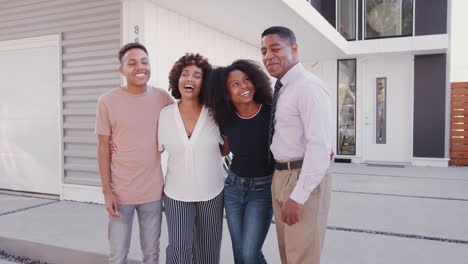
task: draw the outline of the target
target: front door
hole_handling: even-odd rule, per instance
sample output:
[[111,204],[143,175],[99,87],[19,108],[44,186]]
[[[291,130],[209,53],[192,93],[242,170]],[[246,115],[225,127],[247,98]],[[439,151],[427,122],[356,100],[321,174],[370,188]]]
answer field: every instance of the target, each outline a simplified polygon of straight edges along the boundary
[[362,122],[363,134],[362,141],[363,161],[369,163],[398,163],[402,164],[409,163],[411,155],[412,133],[411,127],[412,119],[412,97],[414,65],[413,56],[394,55],[390,56],[367,58],[357,64],[361,66],[361,80],[363,91],[363,117]]

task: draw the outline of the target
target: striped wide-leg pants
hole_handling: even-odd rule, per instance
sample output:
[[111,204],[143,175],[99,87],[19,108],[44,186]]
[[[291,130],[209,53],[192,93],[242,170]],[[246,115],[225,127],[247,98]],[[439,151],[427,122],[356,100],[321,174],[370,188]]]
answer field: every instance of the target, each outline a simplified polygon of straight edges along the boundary
[[164,204],[169,236],[169,244],[166,250],[166,264],[220,264],[220,250],[222,238],[223,220],[223,192],[211,200],[194,202],[185,202],[172,199],[164,194]]

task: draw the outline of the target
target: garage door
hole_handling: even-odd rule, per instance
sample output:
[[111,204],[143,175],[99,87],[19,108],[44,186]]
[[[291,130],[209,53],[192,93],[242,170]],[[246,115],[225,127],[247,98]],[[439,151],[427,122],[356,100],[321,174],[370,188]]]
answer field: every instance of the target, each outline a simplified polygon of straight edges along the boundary
[[62,176],[61,133],[61,107],[59,35],[0,42],[0,189],[53,194],[59,194]]

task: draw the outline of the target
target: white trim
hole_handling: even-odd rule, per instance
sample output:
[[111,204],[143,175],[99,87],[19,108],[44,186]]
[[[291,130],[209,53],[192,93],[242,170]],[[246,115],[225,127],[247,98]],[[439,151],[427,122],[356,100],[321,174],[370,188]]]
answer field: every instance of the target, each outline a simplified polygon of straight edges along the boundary
[[[63,96],[63,57],[62,59],[63,53],[62,38],[63,36],[61,31],[60,33],[56,35],[58,44],[58,50],[57,48],[58,56],[57,55],[58,60],[59,68],[58,66],[59,72],[59,84],[58,82],[59,92],[58,104],[59,106],[59,118],[60,128],[59,135],[60,139],[59,140],[60,144],[59,145],[60,161],[59,168],[60,182],[60,186],[62,186],[65,181],[64,154],[64,131]],[[61,198],[63,194],[62,188],[60,187],[59,194]]]
[[451,20],[452,14],[452,0],[447,0],[447,26],[446,30],[449,37],[449,47],[446,53],[446,87],[445,110],[446,111],[445,116],[445,158],[450,158],[450,151],[451,123],[451,63],[451,51],[452,43],[451,45],[452,40],[451,35],[452,34],[451,30],[452,24]]
[[411,161],[411,165],[417,166],[421,166],[440,167],[448,167],[448,164],[450,159],[446,158],[417,158],[413,157]]
[[51,35],[47,35],[38,37],[26,38],[17,39],[13,40],[3,41],[0,42],[0,51],[5,51],[16,50],[36,48],[44,47],[57,46],[60,42],[58,33]]
[[409,155],[409,159],[412,159],[414,152],[414,112],[415,108],[414,103],[415,96],[414,98],[415,87],[414,83],[415,81],[415,77],[414,79],[415,73],[415,69],[414,71],[415,63],[415,58],[416,57],[412,56],[412,62],[410,65],[410,69],[407,69],[412,72],[411,79],[412,87],[411,85],[410,98],[410,109],[411,113],[410,120],[410,133],[409,137],[410,137]]
[[370,57],[365,57],[361,58],[356,58],[357,73],[356,80],[356,91],[357,95],[356,102],[356,118],[355,116],[356,124],[356,156],[360,157],[360,162],[361,164],[365,155],[366,147],[363,141],[364,137],[363,135],[365,128],[364,126],[366,121],[365,118],[366,113],[365,111],[363,102],[365,98],[363,89],[364,87],[363,83],[365,83],[367,71],[365,70],[365,66]]
[[416,0],[413,0],[413,15],[412,22],[413,20],[412,36],[416,36],[415,31],[416,28],[415,27],[416,23],[415,25],[416,16],[415,18],[416,12]]
[[60,198],[62,200],[69,200],[73,201],[93,203],[100,204],[104,204],[104,197],[102,193],[102,188],[97,186],[91,186],[72,184],[62,184],[62,194]]
[[393,53],[422,54],[430,54],[445,53],[449,48],[449,34],[435,34],[433,35],[388,38],[374,39],[359,41],[351,41],[348,43],[349,47],[349,51],[348,56],[369,55],[373,55]]

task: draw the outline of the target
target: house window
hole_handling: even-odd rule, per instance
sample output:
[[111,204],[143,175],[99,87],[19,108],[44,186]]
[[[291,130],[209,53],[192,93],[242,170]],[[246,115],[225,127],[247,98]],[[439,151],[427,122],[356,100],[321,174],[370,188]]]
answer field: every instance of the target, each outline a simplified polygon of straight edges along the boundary
[[337,155],[356,155],[356,59],[349,59],[347,60],[338,60],[338,101],[337,140]]
[[413,35],[413,0],[365,0],[365,39],[402,36],[409,36]]
[[356,40],[356,0],[337,0],[338,16],[338,25],[337,29],[343,37],[347,40]]
[[386,144],[386,105],[387,85],[387,81],[386,77],[376,78],[376,144]]

